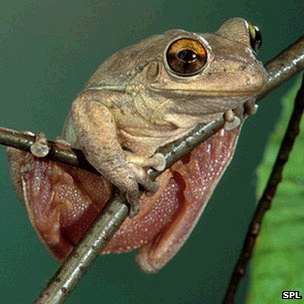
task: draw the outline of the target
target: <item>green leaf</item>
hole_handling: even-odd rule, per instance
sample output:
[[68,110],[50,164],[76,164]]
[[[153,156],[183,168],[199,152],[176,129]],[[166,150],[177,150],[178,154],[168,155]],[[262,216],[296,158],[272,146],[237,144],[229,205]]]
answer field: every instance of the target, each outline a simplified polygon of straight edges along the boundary
[[[252,274],[247,303],[251,304],[276,303],[286,303],[286,300],[281,299],[282,291],[289,291],[296,290],[300,291],[300,295],[304,296],[304,180],[304,136],[303,132],[304,122],[302,118],[301,126],[302,132],[297,138],[296,142],[287,165],[284,170],[283,180],[279,187],[271,208],[267,213],[263,222],[261,231],[253,257],[252,264]],[[264,159],[257,171],[258,175],[258,197],[260,197],[268,178],[275,159],[292,110],[295,96],[300,85],[300,80],[296,84],[292,89],[283,99],[283,109],[282,114],[270,139],[264,157]]]

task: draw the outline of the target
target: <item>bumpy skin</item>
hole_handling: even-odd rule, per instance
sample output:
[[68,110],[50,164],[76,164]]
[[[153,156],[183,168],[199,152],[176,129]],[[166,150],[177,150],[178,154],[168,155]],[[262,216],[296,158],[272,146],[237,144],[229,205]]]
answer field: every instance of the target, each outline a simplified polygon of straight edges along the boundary
[[[188,237],[231,158],[238,138],[239,128],[235,128],[233,109],[242,109],[245,102],[251,102],[266,82],[266,73],[261,63],[257,61],[251,48],[247,22],[242,19],[235,18],[227,21],[213,34],[190,33],[182,30],[173,30],[144,40],[113,55],[100,66],[74,101],[64,127],[63,136],[74,147],[82,149],[88,160],[103,176],[99,176],[54,162],[46,161],[13,149],[9,150],[12,176],[19,195],[25,203],[33,225],[48,248],[58,259],[63,260],[77,242],[110,197],[114,185],[125,193],[130,204],[132,217],[139,213],[134,219],[128,219],[107,246],[104,252],[121,252],[141,247],[137,260],[144,271],[155,272],[171,259]],[[186,157],[167,170],[154,183],[147,177],[145,167],[153,167],[160,170],[165,166],[163,156],[155,153],[158,148],[188,133],[199,123],[209,122],[223,113],[234,129],[230,131],[223,130],[195,149]],[[197,40],[207,52],[207,63],[194,75],[176,75],[167,62],[166,53],[172,42],[182,38]],[[138,184],[150,192],[156,192],[152,198],[144,196],[138,201]]]
[[[189,236],[205,207],[218,181],[231,159],[238,139],[239,128],[229,131],[222,130],[196,148],[188,155],[161,174],[159,178],[160,188],[153,197],[143,195],[140,200],[140,213],[133,219],[128,218],[110,241],[103,253],[117,252],[116,253],[129,251],[136,248],[140,248],[136,261],[145,272],[156,272],[162,267],[173,257]],[[20,196],[24,202],[33,225],[41,239],[52,254],[62,262],[82,236],[111,196],[113,186],[101,176],[79,169],[67,166],[60,163],[38,159],[26,152],[10,148],[9,153],[11,165],[11,172]]]
[[[199,123],[207,122],[219,116],[224,112],[238,107],[243,104],[261,89],[265,82],[266,75],[262,65],[257,61],[251,48],[247,22],[241,19],[230,19],[214,34],[191,33],[181,30],[172,30],[160,35],[151,37],[116,53],[102,63],[86,85],[84,89],[74,101],[70,114],[66,122],[63,135],[72,145],[83,150],[89,162],[105,177],[125,193],[133,209],[132,216],[138,211],[138,183],[149,191],[155,190],[156,185],[150,182],[141,166],[137,166],[137,161],[130,162],[126,157],[125,150],[135,153],[140,163],[143,156],[149,167],[148,157],[152,156],[157,148],[186,134]],[[176,75],[171,71],[166,60],[166,52],[170,43],[180,38],[196,39],[205,47],[207,54],[207,62],[201,72],[191,77]]]

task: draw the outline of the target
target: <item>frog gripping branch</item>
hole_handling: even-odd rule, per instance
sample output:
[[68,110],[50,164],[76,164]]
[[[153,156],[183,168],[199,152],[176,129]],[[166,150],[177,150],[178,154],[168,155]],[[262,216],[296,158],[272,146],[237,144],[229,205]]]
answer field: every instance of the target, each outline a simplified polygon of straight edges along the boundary
[[[160,35],[151,37],[118,52],[103,62],[74,101],[64,127],[63,136],[73,147],[81,149],[90,163],[101,175],[92,173],[56,162],[38,158],[31,154],[10,148],[8,150],[12,177],[19,197],[24,202],[32,224],[45,245],[58,260],[63,261],[91,224],[110,198],[115,186],[124,193],[131,207],[130,216],[123,224],[102,253],[123,252],[138,248],[137,262],[145,272],[156,272],[174,256],[193,230],[214,189],[233,156],[242,122],[245,116],[254,113],[254,99],[266,83],[267,76],[262,64],[254,56],[261,43],[261,37],[256,27],[240,18],[227,20],[216,33],[192,33],[181,30],[172,30]],[[164,168],[165,160],[157,149],[186,135],[200,123],[207,123],[223,115],[227,123],[224,128],[196,148],[188,155],[163,172],[155,181],[151,181],[146,171],[150,166],[159,171]],[[139,199],[139,184],[152,196],[144,194]]]

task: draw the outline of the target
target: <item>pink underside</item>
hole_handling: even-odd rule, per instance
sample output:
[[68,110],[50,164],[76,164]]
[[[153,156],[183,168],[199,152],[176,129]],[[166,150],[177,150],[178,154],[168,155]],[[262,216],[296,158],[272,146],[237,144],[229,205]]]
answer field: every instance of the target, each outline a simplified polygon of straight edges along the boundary
[[[141,212],[133,219],[128,218],[106,247],[104,253],[113,252],[122,252],[141,247],[137,260],[142,268],[146,271],[155,271],[162,267],[178,250],[189,236],[224,170],[230,162],[237,141],[239,130],[235,130],[228,132],[222,130],[196,148],[186,157],[164,172],[159,178],[161,188],[153,197],[141,196]],[[14,162],[22,168],[22,181],[25,192],[25,203],[32,223],[40,237],[47,247],[57,259],[63,260],[82,236],[85,230],[89,227],[112,193],[112,186],[100,176],[78,169],[57,163],[34,158],[28,154],[16,150],[15,155],[11,156],[10,163]]]

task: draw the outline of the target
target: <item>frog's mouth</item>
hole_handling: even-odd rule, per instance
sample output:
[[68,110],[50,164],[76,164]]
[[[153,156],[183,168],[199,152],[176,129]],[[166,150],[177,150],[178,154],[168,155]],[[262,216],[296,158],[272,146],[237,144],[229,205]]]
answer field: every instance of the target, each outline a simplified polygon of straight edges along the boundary
[[177,89],[156,88],[152,86],[151,85],[151,89],[156,93],[164,95],[173,96],[175,97],[173,98],[184,97],[198,98],[201,97],[240,97],[238,96],[245,97],[254,96],[261,92],[264,86],[260,86],[254,89],[246,90],[233,91],[232,89],[231,91],[225,90],[210,90],[212,91],[206,90],[185,90],[181,89],[175,90]]
[[241,100],[251,98],[255,98],[264,88],[265,84],[261,85],[263,86],[258,86],[251,89],[243,90],[221,90],[220,88],[217,90],[201,90],[197,89],[193,90],[181,89],[172,89],[155,87],[151,85],[151,91],[155,94],[160,95],[168,99],[178,101],[178,100],[183,101],[196,100],[201,101],[205,99],[215,100],[216,99],[223,99],[229,98],[232,100],[236,99]]

